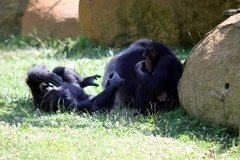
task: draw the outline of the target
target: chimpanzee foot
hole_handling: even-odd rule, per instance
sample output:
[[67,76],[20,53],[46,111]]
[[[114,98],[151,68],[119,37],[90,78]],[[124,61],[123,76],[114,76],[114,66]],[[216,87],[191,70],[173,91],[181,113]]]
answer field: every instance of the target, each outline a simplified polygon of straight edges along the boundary
[[116,72],[112,72],[109,76],[108,81],[106,86],[113,85],[115,85],[119,87],[120,86],[124,83],[124,81]]
[[87,77],[86,76],[82,82],[81,82],[80,86],[84,88],[84,87],[89,86],[100,86],[96,83],[94,83],[94,79],[95,80],[101,77],[101,76],[96,74],[96,75],[91,76]]

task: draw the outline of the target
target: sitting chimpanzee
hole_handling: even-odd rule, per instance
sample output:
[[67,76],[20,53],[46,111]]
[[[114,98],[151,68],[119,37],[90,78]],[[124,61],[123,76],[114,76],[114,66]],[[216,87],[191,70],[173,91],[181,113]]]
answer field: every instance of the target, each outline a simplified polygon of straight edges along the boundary
[[98,86],[93,80],[101,76],[96,75],[84,78],[83,78],[76,72],[71,69],[64,67],[56,67],[51,74],[45,66],[35,66],[29,70],[28,75],[26,82],[30,89],[33,97],[35,108],[41,108],[46,111],[56,111],[60,109],[69,111],[72,110],[76,110],[82,112],[86,111],[93,112],[99,110],[110,110],[113,106],[116,93],[120,85],[122,85],[123,81],[118,75],[117,73],[112,73],[109,75],[105,89],[99,94],[95,97],[90,96],[84,93],[83,88],[87,86]]
[[111,72],[115,72],[119,74],[124,80],[124,84],[120,87],[117,93],[117,103],[125,106],[130,105],[138,108],[139,112],[142,114],[152,113],[156,113],[160,111],[168,111],[174,108],[179,104],[177,88],[179,79],[181,78],[182,72],[182,65],[180,61],[172,52],[167,46],[162,43],[158,42],[153,42],[147,39],[140,39],[134,43],[128,48],[113,57],[107,65],[104,76],[103,86],[107,83],[107,78]]

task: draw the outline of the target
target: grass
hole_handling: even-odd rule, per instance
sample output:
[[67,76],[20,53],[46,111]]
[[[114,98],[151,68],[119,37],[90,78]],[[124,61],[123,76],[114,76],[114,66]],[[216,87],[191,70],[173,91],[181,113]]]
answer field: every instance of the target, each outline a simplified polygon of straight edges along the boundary
[[[81,37],[76,40],[68,39],[62,41],[58,40],[49,40],[42,42],[35,38],[26,40],[18,36],[1,38],[0,43],[0,58],[1,62],[0,73],[0,84],[1,88],[0,103],[0,159],[238,159],[240,156],[240,150],[238,134],[237,130],[218,125],[208,122],[199,120],[187,114],[182,107],[168,113],[161,113],[158,115],[150,115],[146,117],[133,117],[134,109],[116,108],[109,113],[80,114],[74,113],[47,113],[33,109],[32,101],[29,89],[25,83],[26,73],[34,64],[45,64],[50,70],[59,65],[70,67],[79,72],[81,75],[86,76],[97,74],[103,75],[105,65],[111,56],[120,50],[119,48],[109,48],[98,46]],[[179,47],[174,49],[175,53],[181,60],[185,59],[190,50]],[[93,95],[97,94],[102,90],[101,86],[97,87],[87,87],[86,92]],[[101,78],[96,82],[101,84]]]

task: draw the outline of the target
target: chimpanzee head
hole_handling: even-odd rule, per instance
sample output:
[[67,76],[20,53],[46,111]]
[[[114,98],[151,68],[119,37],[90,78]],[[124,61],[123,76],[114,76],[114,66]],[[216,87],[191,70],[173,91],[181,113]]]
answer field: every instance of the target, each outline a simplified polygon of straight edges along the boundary
[[148,72],[152,72],[155,68],[158,63],[159,59],[164,56],[168,54],[172,54],[171,50],[165,45],[163,43],[157,42],[153,42],[149,44],[146,48],[143,54],[143,57],[147,58],[146,59],[145,68]]
[[44,97],[42,104],[43,109],[47,111],[52,111],[57,112],[55,111],[60,110],[66,107],[63,106],[69,106],[73,103],[72,102],[71,98],[65,89],[64,92],[61,87],[49,86],[47,88],[46,86]]
[[153,71],[157,64],[158,60],[156,57],[157,57],[157,55],[154,48],[150,47],[151,48],[147,48],[144,53],[143,55],[146,59],[145,64],[145,70],[151,73]]

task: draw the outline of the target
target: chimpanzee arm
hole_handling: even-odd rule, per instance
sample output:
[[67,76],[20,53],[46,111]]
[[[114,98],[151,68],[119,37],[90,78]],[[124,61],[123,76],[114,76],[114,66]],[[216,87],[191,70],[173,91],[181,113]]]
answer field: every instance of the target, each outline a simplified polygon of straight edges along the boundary
[[35,106],[36,106],[40,104],[43,98],[43,94],[40,88],[40,84],[43,83],[51,83],[56,86],[59,86],[61,83],[62,82],[61,77],[60,77],[53,73],[49,73],[46,67],[44,66],[34,66],[33,68],[28,71],[27,76],[26,82],[30,89],[33,97],[34,98],[34,102]]
[[171,70],[170,68],[171,68],[170,64],[173,63],[169,60],[168,56],[165,56],[160,59],[159,60],[157,65],[153,71],[152,73],[146,72],[141,69],[142,67],[142,62],[138,62],[140,63],[136,64],[135,69],[136,77],[138,81],[141,85],[144,88],[150,93],[154,95],[160,94],[165,91],[164,90],[164,89],[169,79]]
[[66,67],[59,66],[59,67],[54,68],[52,72],[60,76],[61,78],[62,76],[62,80],[71,84],[77,85],[77,86],[81,87],[81,85],[80,85],[83,80],[83,79],[78,73],[71,69]]
[[51,83],[56,86],[60,86],[62,82],[62,78],[59,76],[57,74],[48,72],[47,68],[44,66],[34,66],[28,73],[28,81],[31,81],[36,83],[39,84],[43,82],[46,83]]
[[79,102],[77,103],[77,107],[79,111],[87,110],[90,111],[95,111],[103,109],[110,110],[112,109],[114,103],[115,97],[115,95],[119,87],[119,86],[123,84],[123,80],[121,79],[117,73],[114,73],[110,74],[110,75],[105,89],[95,97],[87,101]]

